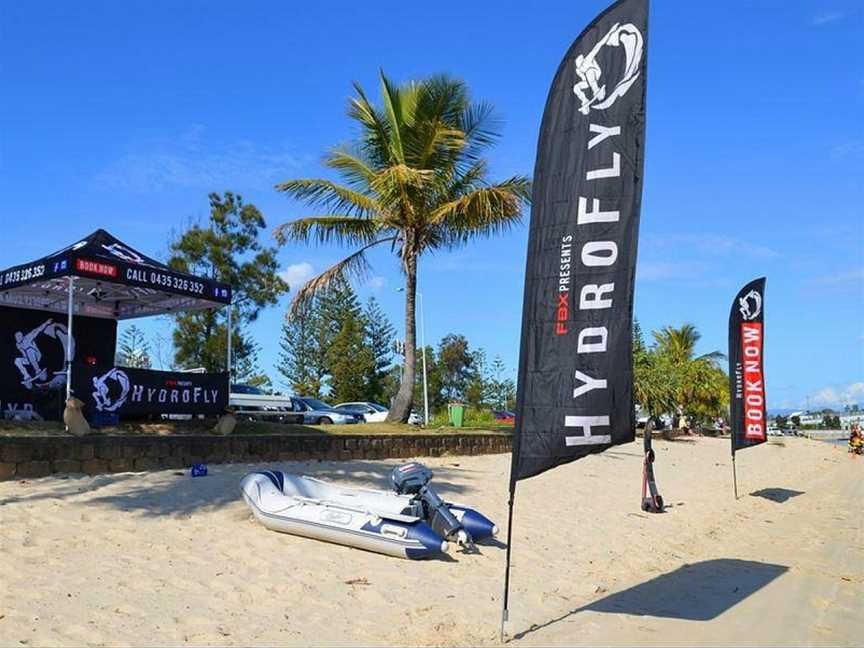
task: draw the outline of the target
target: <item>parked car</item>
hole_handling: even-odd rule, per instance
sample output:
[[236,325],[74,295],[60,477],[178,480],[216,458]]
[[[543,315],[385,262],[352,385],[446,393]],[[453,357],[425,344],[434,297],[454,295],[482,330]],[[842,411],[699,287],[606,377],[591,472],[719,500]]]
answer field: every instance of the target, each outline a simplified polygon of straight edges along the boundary
[[246,420],[298,424],[303,423],[303,415],[293,411],[293,403],[289,397],[281,397],[281,401],[292,404],[267,404],[271,400],[280,400],[279,396],[271,396],[259,388],[246,384],[232,384],[230,388],[229,403],[234,409],[243,412],[237,417]]
[[355,424],[363,421],[362,415],[351,413],[338,411],[330,405],[318,399],[310,397],[293,397],[294,411],[298,412],[302,412],[305,424]]
[[511,411],[505,410],[493,410],[492,413],[497,422],[504,423],[508,423],[512,424],[515,423],[515,413]]
[[340,412],[362,416],[366,423],[374,422],[385,422],[389,411],[385,406],[371,402],[350,402],[338,404],[333,408]]

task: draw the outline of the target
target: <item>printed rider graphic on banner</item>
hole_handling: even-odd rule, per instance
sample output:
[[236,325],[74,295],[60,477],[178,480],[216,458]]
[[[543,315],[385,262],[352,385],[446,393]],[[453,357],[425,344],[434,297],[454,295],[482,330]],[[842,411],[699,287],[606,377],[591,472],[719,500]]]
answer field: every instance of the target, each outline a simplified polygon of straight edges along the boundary
[[37,343],[40,337],[44,336],[61,343],[63,351],[63,359],[74,354],[74,339],[69,337],[66,326],[50,318],[27,333],[16,331],[15,336],[15,345],[21,356],[14,359],[14,364],[22,376],[21,383],[26,389],[55,387],[65,383],[66,376],[63,364],[49,372],[48,368],[41,366],[43,354]]
[[739,299],[739,311],[743,320],[750,321],[755,319],[761,314],[762,302],[762,296],[757,290],[752,290]]
[[[582,102],[579,111],[587,116],[591,109],[604,109],[612,105],[618,97],[623,96],[639,76],[643,45],[642,33],[633,24],[620,25],[616,23],[612,28],[594,47],[587,55],[578,55],[575,60],[576,72],[582,81],[574,85],[573,90]],[[598,85],[603,72],[597,60],[597,56],[601,49],[606,46],[611,47],[623,46],[625,55],[624,76],[607,96],[606,85]]]
[[[94,390],[92,394],[97,410],[107,412],[114,412],[120,408],[126,401],[130,388],[130,381],[126,373],[122,370],[116,367],[111,369],[103,375],[92,379]],[[109,380],[116,382],[120,388],[120,395],[116,398],[112,399],[110,395],[110,390],[108,384]]]

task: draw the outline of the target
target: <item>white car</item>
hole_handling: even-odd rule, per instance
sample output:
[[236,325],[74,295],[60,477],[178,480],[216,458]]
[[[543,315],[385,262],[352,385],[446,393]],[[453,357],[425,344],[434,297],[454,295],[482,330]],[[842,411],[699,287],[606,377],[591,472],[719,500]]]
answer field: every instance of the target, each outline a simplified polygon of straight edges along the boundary
[[385,406],[370,402],[348,402],[335,405],[334,409],[339,412],[350,414],[361,415],[366,423],[377,422],[385,422],[389,411]]
[[339,411],[322,401],[311,397],[292,397],[293,411],[302,413],[305,424],[354,424],[364,421],[361,415],[346,411]]
[[[385,422],[390,411],[385,406],[372,402],[347,402],[336,405],[334,409],[340,412],[353,414],[361,416],[367,423],[378,422]],[[411,425],[422,425],[422,419],[413,410],[410,414],[408,422]]]

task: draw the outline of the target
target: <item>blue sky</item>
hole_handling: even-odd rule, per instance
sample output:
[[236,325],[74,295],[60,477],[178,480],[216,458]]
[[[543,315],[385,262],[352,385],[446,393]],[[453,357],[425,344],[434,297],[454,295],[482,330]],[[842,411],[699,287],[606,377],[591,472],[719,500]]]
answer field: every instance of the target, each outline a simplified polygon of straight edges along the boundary
[[[3,267],[44,255],[101,226],[149,254],[165,257],[170,233],[207,214],[207,192],[233,190],[259,206],[271,226],[308,213],[272,190],[280,179],[321,175],[321,153],[354,134],[343,112],[354,79],[377,94],[376,73],[381,66],[395,79],[406,80],[444,71],[465,79],[476,97],[494,102],[503,121],[502,142],[490,153],[493,177],[532,172],[540,118],[551,78],[568,45],[607,1],[436,4],[376,2],[358,8],[335,2],[19,2],[0,0],[0,217],[5,243],[0,258]],[[725,350],[728,309],[736,290],[752,277],[767,275],[767,387],[772,408],[864,401],[864,60],[864,11],[860,2],[838,0],[690,3],[655,0],[651,12],[647,152],[635,312],[646,330],[693,321],[704,335],[700,351]],[[515,370],[517,358],[527,222],[525,226],[460,251],[425,258],[420,266],[428,342],[451,332],[461,333]],[[375,294],[397,325],[401,320],[400,278],[394,260],[385,253],[372,256],[375,274],[360,294]],[[291,246],[280,249],[280,263],[289,278],[304,278],[339,258],[340,249]],[[286,300],[263,315],[252,331],[262,347],[262,365],[271,375]],[[164,323],[150,322],[147,330],[165,329]]]

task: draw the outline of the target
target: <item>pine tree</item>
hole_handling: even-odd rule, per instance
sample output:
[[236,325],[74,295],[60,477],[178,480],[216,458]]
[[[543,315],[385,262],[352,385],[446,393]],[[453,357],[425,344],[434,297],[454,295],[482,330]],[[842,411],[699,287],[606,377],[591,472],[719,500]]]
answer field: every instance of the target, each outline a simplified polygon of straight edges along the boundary
[[306,395],[320,398],[322,394],[323,380],[327,369],[320,360],[322,355],[318,346],[321,326],[320,307],[320,298],[308,302],[290,318],[286,318],[283,323],[280,344],[281,351],[277,369],[293,392],[298,395]]
[[[238,382],[255,378],[257,373],[254,363],[257,347],[243,331],[244,326],[254,321],[262,309],[274,304],[289,287],[277,274],[278,265],[275,248],[266,248],[258,238],[266,228],[264,217],[254,205],[244,203],[239,195],[227,191],[223,196],[216,193],[209,194],[210,214],[206,225],[192,225],[178,238],[171,242],[169,264],[174,270],[215,279],[230,284],[233,291],[232,317],[234,329],[231,335],[234,379]],[[185,368],[202,367],[211,372],[224,371],[226,367],[227,347],[226,309],[207,309],[176,314],[173,335],[176,364]]]
[[115,359],[115,364],[126,367],[147,369],[151,368],[150,352],[149,345],[145,339],[143,331],[133,324],[123,332]]
[[478,349],[470,353],[470,373],[465,387],[464,396],[467,403],[477,409],[484,408],[489,402],[490,381],[487,371],[486,352],[482,349]]
[[369,297],[364,314],[366,344],[371,353],[372,359],[366,379],[366,391],[364,400],[380,403],[387,403],[387,383],[388,371],[393,359],[393,343],[395,339],[395,330],[374,297]]
[[516,390],[515,383],[512,379],[503,377],[506,367],[501,357],[496,355],[491,365],[490,370],[491,375],[489,380],[490,386],[489,392],[490,396],[490,401],[494,407],[507,410],[512,410],[515,406],[515,402]]
[[323,337],[332,336],[325,347],[327,364],[329,371],[329,397],[334,402],[359,401],[367,399],[367,379],[374,366],[374,357],[371,349],[366,343],[366,321],[355,292],[348,283],[340,283],[322,297]]

